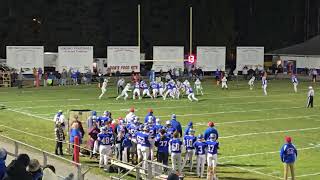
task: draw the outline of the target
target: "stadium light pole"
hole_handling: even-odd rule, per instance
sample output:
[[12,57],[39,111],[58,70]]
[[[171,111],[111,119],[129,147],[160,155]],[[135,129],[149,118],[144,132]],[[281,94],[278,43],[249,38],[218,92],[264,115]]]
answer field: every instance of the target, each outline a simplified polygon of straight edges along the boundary
[[140,4],[138,4],[138,13],[137,11],[138,15],[138,39],[139,53],[141,52],[140,45],[141,47],[140,36],[141,36],[140,31],[140,22],[141,24],[140,17],[141,19],[140,12]]
[[190,7],[190,18],[189,19],[190,21],[189,34],[190,32],[189,37],[189,52],[190,56],[192,53],[192,7]]

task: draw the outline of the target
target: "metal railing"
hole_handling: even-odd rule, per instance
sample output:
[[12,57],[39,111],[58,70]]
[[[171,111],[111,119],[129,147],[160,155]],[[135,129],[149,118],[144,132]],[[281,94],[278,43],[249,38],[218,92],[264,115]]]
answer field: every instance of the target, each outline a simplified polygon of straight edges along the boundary
[[[13,143],[14,147],[14,152],[9,152],[8,150],[7,154],[11,156],[16,157],[19,155],[19,150],[21,146],[24,146],[30,148],[30,149],[41,153],[43,158],[43,160],[42,165],[44,166],[48,165],[48,157],[52,157],[56,159],[64,161],[70,164],[74,167],[72,168],[76,168],[76,178],[79,180],[84,180],[85,175],[89,170],[89,168],[88,167],[85,171],[83,166],[81,163],[77,163],[75,162],[60,156],[54,154],[38,148],[25,143],[11,138],[3,135],[0,135],[0,137],[5,139],[10,142]],[[63,176],[58,175],[58,177],[63,178]]]
[[167,179],[168,175],[175,172],[172,167],[163,164],[155,161],[146,160],[142,160],[141,162],[136,165],[135,166],[131,165],[130,169],[124,164],[118,164],[114,163],[113,165],[119,166],[121,168],[127,169],[128,171],[122,175],[114,176],[111,177],[112,180],[119,180],[126,179],[126,177],[130,174],[136,175],[135,176],[137,180],[144,179],[149,179],[147,180],[156,179],[160,180]]

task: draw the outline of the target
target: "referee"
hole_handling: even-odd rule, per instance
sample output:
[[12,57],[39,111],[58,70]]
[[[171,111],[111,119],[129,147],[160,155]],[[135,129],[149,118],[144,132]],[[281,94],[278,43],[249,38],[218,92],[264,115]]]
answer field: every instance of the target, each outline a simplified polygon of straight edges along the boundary
[[311,107],[312,109],[313,107],[313,103],[314,91],[312,87],[313,86],[309,86],[308,97],[307,104],[307,108]]

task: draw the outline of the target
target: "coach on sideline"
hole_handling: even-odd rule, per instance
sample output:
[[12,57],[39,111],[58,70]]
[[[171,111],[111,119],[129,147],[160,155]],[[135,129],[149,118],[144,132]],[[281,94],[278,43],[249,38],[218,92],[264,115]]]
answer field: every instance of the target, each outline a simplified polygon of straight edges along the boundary
[[288,178],[288,171],[290,167],[291,175],[291,179],[293,180],[295,179],[294,168],[294,164],[297,158],[297,151],[295,147],[291,142],[292,141],[291,137],[285,137],[286,144],[283,145],[280,151],[280,154],[281,160],[284,164],[284,180],[287,180]]
[[204,139],[207,140],[209,139],[210,135],[210,134],[214,134],[216,136],[216,140],[217,140],[219,136],[218,137],[218,132],[214,127],[214,125],[215,127],[214,122],[210,121],[209,123],[208,121],[208,127],[205,131],[204,134]]

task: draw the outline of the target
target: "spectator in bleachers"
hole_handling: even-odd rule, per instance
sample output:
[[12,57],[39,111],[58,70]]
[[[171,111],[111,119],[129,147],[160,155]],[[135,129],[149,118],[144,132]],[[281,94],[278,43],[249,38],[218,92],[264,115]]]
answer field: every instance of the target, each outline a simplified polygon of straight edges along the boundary
[[18,159],[12,160],[12,162],[8,165],[7,170],[7,177],[4,178],[4,180],[32,180],[32,176],[26,170],[26,169],[30,162],[30,159],[28,155],[26,154],[21,154],[16,158]]
[[29,164],[28,167],[28,171],[31,175],[33,180],[42,180],[43,173],[39,162],[37,159],[31,159]]
[[3,148],[1,148],[0,151],[0,179],[2,180],[4,177],[6,173],[6,167],[5,162],[7,155],[7,151]]

